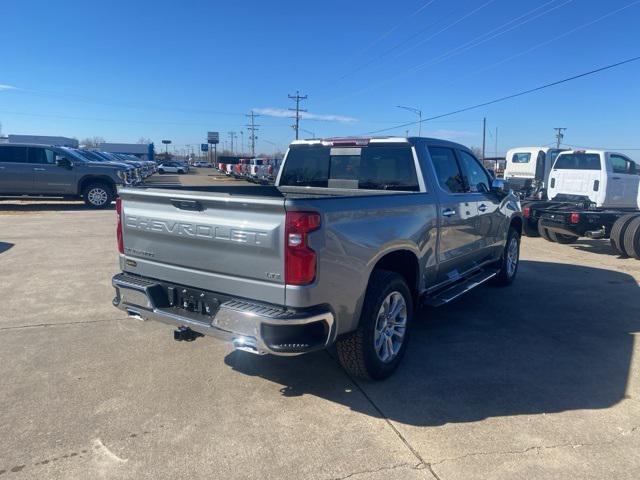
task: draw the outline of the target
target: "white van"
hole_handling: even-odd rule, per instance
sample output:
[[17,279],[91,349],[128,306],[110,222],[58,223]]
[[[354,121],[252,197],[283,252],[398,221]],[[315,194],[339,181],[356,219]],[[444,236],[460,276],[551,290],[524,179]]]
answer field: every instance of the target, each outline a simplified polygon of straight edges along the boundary
[[574,150],[560,153],[553,166],[550,176],[548,197],[552,200],[559,195],[564,195],[588,198],[598,207],[613,208],[640,208],[639,190],[640,186],[640,172],[636,163],[624,155],[619,153],[600,150]]
[[508,183],[511,188],[522,196],[527,197],[537,196],[542,199],[545,198],[546,189],[551,168],[558,154],[567,149],[562,149],[546,147],[518,147],[507,151],[504,178]]

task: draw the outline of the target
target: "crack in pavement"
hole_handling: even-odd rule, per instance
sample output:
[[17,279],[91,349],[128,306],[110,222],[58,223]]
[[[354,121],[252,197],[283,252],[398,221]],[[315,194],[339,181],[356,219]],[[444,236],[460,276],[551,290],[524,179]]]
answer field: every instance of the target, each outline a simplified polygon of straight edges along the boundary
[[425,461],[419,453],[408,441],[384,413],[381,409],[365,391],[359,383],[340,365],[339,361],[330,354],[328,350],[324,350],[333,361],[337,363],[340,369],[344,374],[359,391],[367,401],[392,430],[395,434],[404,444],[414,457],[418,460],[418,464],[413,468],[418,469],[426,468],[436,480],[440,480],[440,478],[433,469],[431,463]]
[[385,471],[389,471],[401,468],[408,468],[414,470],[419,470],[421,466],[420,464],[416,465],[412,465],[408,463],[402,463],[391,466],[382,467],[375,469],[371,469],[354,472],[348,474],[344,476],[338,477],[333,477],[328,480],[343,480],[354,477],[360,475],[370,474]]
[[546,446],[544,445],[528,447],[520,450],[480,452],[472,452],[458,457],[446,458],[436,461],[430,462],[430,465],[435,466],[447,462],[453,462],[465,459],[470,457],[492,455],[519,455],[534,451],[538,454],[545,450],[549,450],[563,448],[578,448],[585,447],[606,445],[614,443],[622,437],[629,436],[638,430],[640,426],[636,426],[626,431],[621,432],[617,437],[612,439],[598,442],[584,443],[573,443],[569,442],[560,444]]
[[102,319],[98,320],[76,321],[71,322],[51,323],[47,323],[35,324],[12,326],[4,327],[0,327],[0,331],[1,331],[30,328],[42,328],[59,326],[63,326],[83,324],[88,324],[114,321],[114,319]]

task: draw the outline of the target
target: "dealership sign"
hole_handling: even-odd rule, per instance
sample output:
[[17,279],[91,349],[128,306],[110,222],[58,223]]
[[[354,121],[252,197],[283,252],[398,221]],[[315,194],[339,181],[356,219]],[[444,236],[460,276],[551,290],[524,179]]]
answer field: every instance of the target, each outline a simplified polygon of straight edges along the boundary
[[207,142],[211,144],[218,144],[219,142],[219,132],[208,132],[207,135]]

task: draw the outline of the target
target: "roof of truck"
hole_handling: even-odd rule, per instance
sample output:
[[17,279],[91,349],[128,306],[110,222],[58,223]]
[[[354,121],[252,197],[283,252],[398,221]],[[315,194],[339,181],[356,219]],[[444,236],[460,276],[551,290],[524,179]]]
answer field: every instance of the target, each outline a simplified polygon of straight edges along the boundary
[[313,145],[336,146],[352,146],[357,147],[372,144],[403,143],[414,144],[418,142],[426,142],[430,144],[445,145],[461,148],[468,149],[468,147],[458,143],[447,140],[427,137],[382,136],[355,136],[353,137],[334,137],[294,140],[290,145]]

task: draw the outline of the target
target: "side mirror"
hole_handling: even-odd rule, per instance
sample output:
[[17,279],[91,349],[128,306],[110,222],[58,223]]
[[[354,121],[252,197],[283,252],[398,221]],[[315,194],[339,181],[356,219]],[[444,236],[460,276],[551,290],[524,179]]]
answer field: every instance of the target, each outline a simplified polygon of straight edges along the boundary
[[57,166],[69,169],[73,168],[72,167],[72,163],[69,159],[64,157],[61,157],[56,160],[56,164]]
[[491,191],[498,194],[502,195],[506,195],[507,194],[509,190],[507,182],[504,179],[494,178],[491,185]]

